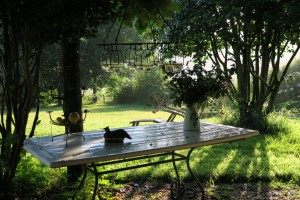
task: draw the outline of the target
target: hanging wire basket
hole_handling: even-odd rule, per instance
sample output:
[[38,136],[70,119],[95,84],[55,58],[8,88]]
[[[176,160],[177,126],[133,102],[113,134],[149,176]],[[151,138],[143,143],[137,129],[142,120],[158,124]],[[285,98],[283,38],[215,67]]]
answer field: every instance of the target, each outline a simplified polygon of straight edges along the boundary
[[[163,54],[163,49],[169,48],[170,46],[174,46],[174,43],[164,42],[163,41],[157,42],[155,34],[154,35],[153,24],[154,22],[151,23],[150,17],[148,11],[144,8],[141,9],[147,14],[148,22],[153,37],[151,42],[143,42],[121,43],[118,40],[119,35],[121,30],[126,12],[130,3],[130,0],[128,0],[125,7],[123,14],[121,10],[109,29],[108,33],[104,39],[103,43],[97,44],[100,48],[100,63],[102,67],[105,71],[111,72],[115,72],[119,71],[122,67],[126,66],[135,69],[148,71],[154,68],[162,67],[166,70],[181,70],[183,62],[166,61]],[[107,43],[107,38],[111,32],[112,28],[121,15],[122,16],[116,37],[115,42]],[[159,10],[155,5],[152,0],[150,0],[152,4],[164,22],[171,29]]]

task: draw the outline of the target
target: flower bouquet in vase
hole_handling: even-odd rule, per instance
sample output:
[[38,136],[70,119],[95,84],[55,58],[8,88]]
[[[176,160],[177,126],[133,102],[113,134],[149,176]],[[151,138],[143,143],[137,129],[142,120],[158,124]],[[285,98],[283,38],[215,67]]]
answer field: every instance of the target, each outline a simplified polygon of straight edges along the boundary
[[184,105],[186,109],[184,121],[183,128],[188,131],[200,131],[200,115],[208,103],[210,99],[217,98],[225,94],[226,90],[226,84],[225,77],[221,73],[217,73],[217,72],[213,66],[209,71],[204,68],[206,62],[202,62],[204,63],[197,64],[192,67],[187,67],[178,72],[169,72],[165,75],[168,80],[167,85],[170,91],[170,97],[173,101],[173,104],[180,107]]

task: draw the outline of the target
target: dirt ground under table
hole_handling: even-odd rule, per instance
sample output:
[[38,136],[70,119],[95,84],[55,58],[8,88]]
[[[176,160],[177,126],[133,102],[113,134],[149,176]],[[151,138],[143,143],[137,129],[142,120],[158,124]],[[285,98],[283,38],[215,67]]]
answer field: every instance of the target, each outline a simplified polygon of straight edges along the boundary
[[[281,188],[276,188],[270,187],[266,184],[242,183],[233,183],[231,184],[225,183],[223,184],[217,184],[205,187],[206,199],[209,200],[300,200],[300,186],[293,186]],[[125,186],[117,191],[115,199],[134,200],[143,200],[147,199],[164,200],[170,200],[170,184],[161,184],[149,182],[142,182],[138,183],[130,182],[123,185]],[[190,184],[187,185],[196,188],[196,185]],[[201,200],[201,197],[197,198]],[[197,189],[198,193],[200,190]]]

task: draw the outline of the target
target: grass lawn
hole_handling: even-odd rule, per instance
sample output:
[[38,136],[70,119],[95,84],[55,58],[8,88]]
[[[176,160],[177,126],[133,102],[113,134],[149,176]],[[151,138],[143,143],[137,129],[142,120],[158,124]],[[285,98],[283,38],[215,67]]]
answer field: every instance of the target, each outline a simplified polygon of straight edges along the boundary
[[[274,135],[266,134],[240,141],[204,147],[195,150],[192,155],[191,160],[191,165],[193,170],[202,182],[204,182],[207,186],[216,184],[220,182],[225,183],[235,183],[245,182],[266,183],[270,186],[275,187],[290,187],[293,185],[300,185],[300,142],[299,119],[290,119],[286,118],[285,121],[290,128],[288,132],[279,132]],[[35,196],[45,199],[68,198],[72,193],[66,182],[66,168],[50,169],[27,153],[22,159],[17,174],[15,181],[15,195],[30,199]],[[130,126],[130,121],[143,118],[154,118],[161,117],[165,119],[170,115],[164,112],[159,112],[155,114],[142,106],[132,105],[109,105],[100,104],[96,105],[85,105],[84,108],[89,110],[84,126],[85,131],[102,129],[107,126],[114,128]],[[106,192],[103,194],[103,198],[109,198],[115,195],[115,188],[123,187],[120,183],[131,181],[135,181],[148,180],[160,183],[165,182],[169,182],[174,176],[173,168],[171,164],[156,166],[110,175],[100,181]],[[52,115],[54,119],[62,114],[60,107],[49,107],[41,109],[40,116],[41,121],[36,130],[35,137],[46,135],[53,135],[64,132],[64,128],[58,126],[50,125],[47,110],[53,110]],[[91,195],[93,182],[93,177],[88,177],[85,187],[81,192],[85,197]],[[180,173],[184,180],[188,182],[190,178],[184,163],[178,163]],[[219,122],[216,118],[205,119],[206,121]],[[177,117],[176,120],[182,120],[182,117]]]

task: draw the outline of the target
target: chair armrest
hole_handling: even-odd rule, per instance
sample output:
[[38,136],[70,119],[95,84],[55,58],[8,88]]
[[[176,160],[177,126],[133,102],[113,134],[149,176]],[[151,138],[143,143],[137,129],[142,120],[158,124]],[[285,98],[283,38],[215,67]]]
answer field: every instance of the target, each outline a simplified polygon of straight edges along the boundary
[[149,122],[158,123],[162,123],[166,121],[161,118],[157,118],[155,119],[142,119],[136,120],[129,122],[133,125],[131,126],[138,126],[140,122]]

